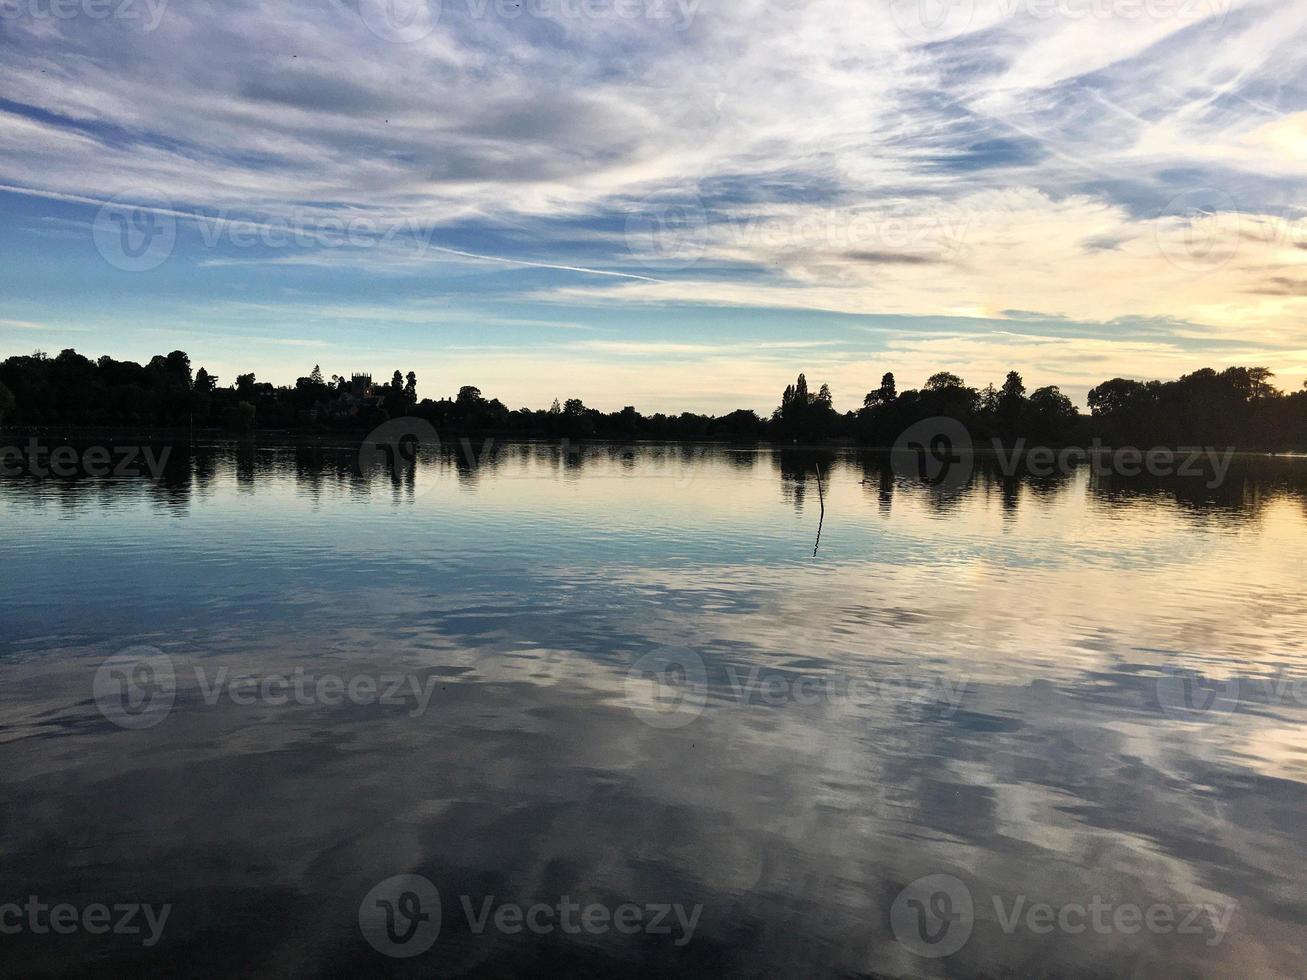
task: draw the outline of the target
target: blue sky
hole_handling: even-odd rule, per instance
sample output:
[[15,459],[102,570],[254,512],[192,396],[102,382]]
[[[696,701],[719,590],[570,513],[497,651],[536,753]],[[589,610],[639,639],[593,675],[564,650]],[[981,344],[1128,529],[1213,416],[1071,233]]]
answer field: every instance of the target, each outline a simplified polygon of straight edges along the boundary
[[1206,365],[1267,364],[1289,388],[1307,377],[1307,3],[1230,0],[742,0],[527,0],[284,0],[275,4],[230,0],[0,0],[0,354],[66,348],[138,359],[179,347],[228,383],[239,370],[287,383],[319,363],[325,372],[416,370],[421,394],[437,398],[471,382],[515,407],[575,396],[604,409],[768,411],[797,370],[832,385],[838,408],[853,408],[888,369],[906,388],[945,368],[980,386],[1018,368],[1031,385],[1057,383],[1082,404],[1086,388],[1111,376],[1170,377]]

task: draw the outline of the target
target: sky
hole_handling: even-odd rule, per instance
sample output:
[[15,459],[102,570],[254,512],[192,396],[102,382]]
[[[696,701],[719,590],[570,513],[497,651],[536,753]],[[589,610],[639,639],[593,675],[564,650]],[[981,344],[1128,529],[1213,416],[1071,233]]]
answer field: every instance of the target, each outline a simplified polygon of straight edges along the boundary
[[0,356],[64,348],[137,360],[180,348],[228,385],[240,371],[282,384],[309,373],[416,371],[421,397],[444,397],[471,383],[514,408],[576,397],[601,410],[769,412],[798,371],[832,388],[837,409],[853,409],[888,370],[904,390],[945,369],[980,387],[1018,369],[1030,387],[1056,383],[1082,407],[1088,388],[1111,377],[1170,378],[1205,366],[1266,365],[1291,390],[1307,375],[1307,0],[17,0],[0,3]]

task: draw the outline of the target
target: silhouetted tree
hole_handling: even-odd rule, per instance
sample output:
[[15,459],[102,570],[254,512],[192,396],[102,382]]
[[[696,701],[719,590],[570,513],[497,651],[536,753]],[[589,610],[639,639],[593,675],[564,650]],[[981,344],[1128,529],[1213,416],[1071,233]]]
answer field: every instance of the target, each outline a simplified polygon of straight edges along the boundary
[[953,388],[960,388],[964,386],[963,378],[949,372],[939,372],[930,376],[924,386],[924,390],[934,392],[943,391]]
[[1027,397],[1020,373],[1010,371],[1001,389],[975,390],[950,371],[934,373],[920,390],[898,391],[893,374],[887,372],[857,413],[837,414],[828,384],[811,391],[805,373],[784,389],[780,405],[768,420],[745,408],[718,418],[693,413],[641,415],[633,405],[609,414],[586,406],[577,397],[543,410],[512,410],[468,385],[453,398],[417,401],[416,374],[395,371],[388,385],[355,382],[335,373],[325,382],[319,365],[289,388],[258,382],[253,373],[237,375],[235,384],[225,389],[202,367],[192,377],[190,359],[183,350],[153,357],[144,365],[103,356],[93,361],[68,348],[52,358],[40,351],[0,360],[0,421],[9,426],[98,425],[184,426],[193,418],[197,425],[220,423],[239,431],[261,428],[370,428],[397,414],[417,413],[442,431],[582,437],[681,439],[725,438],[815,441],[853,435],[870,444],[889,447],[910,424],[938,415],[959,419],[979,442],[1000,435],[1005,441],[1025,437],[1050,445],[1101,437],[1110,443],[1143,447],[1199,445],[1307,449],[1307,388],[1284,395],[1273,386],[1273,374],[1265,367],[1204,368],[1169,382],[1111,379],[1089,391],[1090,417],[1083,417],[1055,386],[1040,387]]
[[838,417],[832,406],[833,401],[829,387],[824,383],[816,396],[810,393],[805,374],[800,373],[794,385],[788,385],[782,395],[781,405],[774,414],[773,423],[781,436],[794,440],[821,440],[833,434]]
[[227,428],[240,432],[249,432],[253,430],[256,420],[256,407],[248,401],[240,400],[229,410],[226,421]]
[[893,373],[887,372],[883,376],[879,387],[869,392],[864,399],[864,408],[872,409],[892,404],[897,396],[895,379]]
[[1034,390],[1028,401],[1027,412],[1028,416],[1027,425],[1029,436],[1045,442],[1054,442],[1072,432],[1079,417],[1073,403],[1057,386],[1047,386]]
[[1024,415],[1026,410],[1026,388],[1023,380],[1017,371],[1009,371],[998,394],[996,408],[996,421],[1000,432],[1009,438],[1021,435],[1023,428]]

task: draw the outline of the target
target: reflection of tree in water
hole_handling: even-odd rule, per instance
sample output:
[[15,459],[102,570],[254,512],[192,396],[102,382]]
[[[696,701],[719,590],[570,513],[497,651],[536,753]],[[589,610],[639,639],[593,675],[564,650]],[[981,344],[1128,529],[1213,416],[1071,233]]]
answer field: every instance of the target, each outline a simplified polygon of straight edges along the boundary
[[244,491],[250,492],[254,491],[257,459],[255,445],[253,441],[244,440],[235,444],[235,473],[237,486]]
[[889,454],[884,452],[865,452],[858,455],[861,469],[861,477],[860,484],[866,494],[874,494],[877,500],[878,508],[883,517],[891,514],[896,481]]
[[[483,472],[492,474],[501,468],[507,455],[494,439],[475,439],[464,437],[453,445],[441,445],[439,452],[439,464],[454,466],[458,482],[461,488],[472,489],[478,485]],[[414,470],[417,464],[415,459]]]
[[[1230,515],[1253,521],[1278,500],[1296,500],[1307,520],[1307,459],[1250,455],[1235,457],[1219,483],[1209,461],[1196,475],[1127,475],[1095,471],[1085,462],[1049,476],[1037,476],[987,453],[975,455],[976,470],[967,486],[951,494],[895,472],[889,453],[789,448],[764,448],[701,444],[503,443],[474,437],[466,445],[454,440],[435,450],[426,448],[397,468],[381,466],[365,479],[358,469],[359,442],[322,440],[309,445],[263,445],[247,439],[188,445],[185,441],[151,446],[157,458],[165,447],[170,451],[157,481],[139,459],[140,475],[99,478],[83,475],[65,478],[27,474],[0,478],[0,492],[6,500],[76,509],[95,500],[139,495],[172,513],[184,513],[192,496],[229,483],[248,493],[271,481],[293,481],[298,493],[315,500],[330,492],[363,495],[384,491],[412,499],[420,482],[455,478],[462,487],[473,487],[507,470],[514,474],[529,466],[579,479],[588,473],[624,473],[637,483],[674,473],[679,479],[750,471],[765,453],[779,474],[783,499],[798,511],[816,506],[818,466],[829,489],[842,466],[854,467],[865,499],[888,517],[897,496],[906,495],[936,514],[950,513],[975,496],[993,500],[1009,518],[1023,508],[1055,501],[1068,493],[1085,493],[1093,505],[1110,509],[1164,505],[1200,516]],[[64,442],[45,440],[46,452]],[[81,452],[93,443],[72,442]]]
[[297,489],[300,493],[315,499],[319,498],[327,480],[328,469],[324,464],[323,452],[317,447],[295,447],[294,454],[295,476]]
[[810,484],[815,499],[817,494],[816,483],[820,471],[822,479],[829,479],[835,467],[836,456],[833,450],[791,448],[773,450],[773,463],[779,471],[783,499],[793,504],[797,512],[803,510]]

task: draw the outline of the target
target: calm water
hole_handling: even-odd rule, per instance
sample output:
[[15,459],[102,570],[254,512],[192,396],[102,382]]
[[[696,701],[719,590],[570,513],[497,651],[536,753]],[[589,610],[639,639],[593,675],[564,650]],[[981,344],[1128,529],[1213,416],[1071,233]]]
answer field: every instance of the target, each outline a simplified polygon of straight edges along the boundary
[[[348,450],[219,446],[174,455],[162,479],[0,479],[5,556],[0,574],[0,903],[19,903],[0,918],[0,969],[9,974],[441,976],[565,972],[571,975],[1302,976],[1307,944],[1307,602],[1307,460],[1239,460],[1216,489],[1205,478],[1003,477],[988,460],[954,493],[893,473],[879,456],[700,447],[481,447],[361,478]],[[158,935],[87,928],[83,911],[94,904],[170,906]],[[31,925],[31,897],[78,910],[65,934]]]

